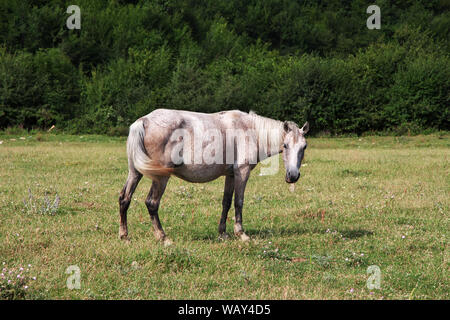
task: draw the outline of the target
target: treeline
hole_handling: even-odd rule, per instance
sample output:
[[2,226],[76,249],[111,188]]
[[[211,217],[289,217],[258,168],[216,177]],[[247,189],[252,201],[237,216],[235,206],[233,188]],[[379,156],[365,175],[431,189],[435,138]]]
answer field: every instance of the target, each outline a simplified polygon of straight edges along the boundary
[[309,121],[313,132],[329,132],[333,134],[394,130],[449,130],[450,82],[449,38],[450,32],[450,2],[445,0],[375,1],[381,7],[381,30],[369,30],[366,26],[367,8],[373,1],[203,0],[94,1],[84,0],[76,1],[81,10],[81,30],[68,30],[66,26],[67,8],[74,1],[0,0],[0,127],[48,128],[52,125],[69,132],[124,134],[133,121],[157,108],[185,109],[202,112],[213,112],[230,109],[253,110],[262,115],[301,122]]

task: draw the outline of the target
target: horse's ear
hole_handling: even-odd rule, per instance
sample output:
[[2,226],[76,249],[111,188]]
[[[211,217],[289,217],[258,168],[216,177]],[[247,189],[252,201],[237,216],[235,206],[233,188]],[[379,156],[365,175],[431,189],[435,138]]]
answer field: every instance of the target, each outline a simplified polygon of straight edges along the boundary
[[287,133],[291,131],[292,129],[291,125],[290,125],[289,121],[284,121],[283,126],[285,132]]
[[306,122],[305,123],[301,129],[302,133],[305,134],[309,131],[309,124],[310,123]]

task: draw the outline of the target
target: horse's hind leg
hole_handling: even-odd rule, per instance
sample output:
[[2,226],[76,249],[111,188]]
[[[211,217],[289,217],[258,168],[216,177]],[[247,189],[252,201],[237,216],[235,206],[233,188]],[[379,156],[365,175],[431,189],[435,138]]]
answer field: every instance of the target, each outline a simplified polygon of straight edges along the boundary
[[133,169],[130,169],[128,177],[126,182],[121,192],[119,198],[120,216],[119,239],[128,239],[127,216],[127,211],[131,201],[131,198],[138,184],[142,177],[142,174]]
[[161,225],[158,214],[158,210],[161,198],[166,188],[169,177],[167,176],[159,176],[153,178],[152,185],[149,193],[145,202],[148,209],[153,226],[155,233],[156,238],[164,243],[164,245],[170,245],[171,243],[170,239],[168,239]]
[[222,239],[227,238],[226,229],[226,224],[228,212],[231,206],[232,202],[233,195],[234,189],[234,177],[232,176],[226,176],[225,181],[224,192],[222,204],[222,208],[223,208],[220,221],[218,230],[219,234],[219,237]]

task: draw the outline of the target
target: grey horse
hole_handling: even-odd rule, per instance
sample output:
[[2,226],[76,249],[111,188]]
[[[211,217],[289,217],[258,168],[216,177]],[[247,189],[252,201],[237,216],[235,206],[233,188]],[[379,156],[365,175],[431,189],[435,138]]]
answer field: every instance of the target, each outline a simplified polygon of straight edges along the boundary
[[300,178],[300,167],[307,144],[304,136],[309,130],[308,121],[300,128],[293,122],[275,120],[257,115],[253,112],[227,111],[209,114],[178,110],[158,109],[145,116],[140,118],[131,125],[127,142],[128,167],[129,171],[127,180],[119,196],[120,214],[119,238],[128,240],[127,212],[134,190],[144,175],[152,179],[151,189],[145,201],[154,229],[156,238],[166,245],[172,244],[161,226],[158,214],[159,204],[169,179],[173,175],[190,182],[208,182],[225,175],[225,184],[222,205],[222,212],[218,230],[220,238],[226,238],[226,222],[234,192],[235,219],[234,234],[243,241],[249,240],[242,227],[242,214],[245,187],[251,171],[257,163],[282,152],[286,172],[285,179],[286,183],[294,183]]

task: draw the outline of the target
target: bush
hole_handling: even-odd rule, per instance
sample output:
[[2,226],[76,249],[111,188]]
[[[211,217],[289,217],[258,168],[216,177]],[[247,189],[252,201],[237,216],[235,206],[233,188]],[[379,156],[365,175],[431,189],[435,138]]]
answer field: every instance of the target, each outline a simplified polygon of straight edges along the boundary
[[129,49],[129,59],[121,58],[112,62],[106,70],[100,70],[93,72],[91,79],[86,79],[83,85],[82,102],[82,116],[81,120],[83,131],[105,133],[112,127],[122,127],[127,126],[135,120],[156,108],[157,102],[157,92],[170,78],[171,53],[164,47],[155,51]]
[[365,132],[416,132],[420,130],[449,129],[449,83],[449,32],[448,5],[441,1],[417,1],[413,4],[400,2],[383,7],[383,26],[381,30],[365,29],[364,2],[299,2],[287,0],[258,0],[172,1],[158,0],[124,1],[108,0],[100,1],[78,0],[82,15],[81,30],[68,30],[65,25],[65,2],[60,0],[44,1],[9,0],[0,4],[0,127],[44,128],[54,125],[65,131],[122,135],[134,120],[160,107],[206,112],[234,109],[253,110],[262,115],[282,120],[289,119],[301,124],[307,120],[311,123],[311,133],[358,134]]
[[334,59],[321,59],[315,56],[305,55],[299,58],[287,58],[278,66],[274,77],[276,81],[274,85],[266,94],[265,100],[269,102],[270,116],[275,118],[292,120],[301,125],[307,120],[311,123],[312,132],[328,131],[335,132],[345,132],[351,130],[355,111],[347,104],[352,103],[352,79],[342,60]]
[[399,125],[405,123],[414,123],[421,128],[434,127],[438,129],[448,129],[450,116],[449,108],[450,104],[450,67],[447,57],[430,55],[421,56],[407,64],[403,69],[394,76],[394,84],[389,92],[389,96],[390,100],[386,107],[386,112],[390,121],[390,125]]
[[64,126],[66,121],[76,116],[80,92],[79,85],[79,74],[66,56],[58,49],[41,50],[34,55],[28,53],[8,54],[4,48],[0,48],[0,80],[2,84],[0,88],[0,128],[13,125],[19,125],[26,128],[39,127],[43,128],[55,124]]

